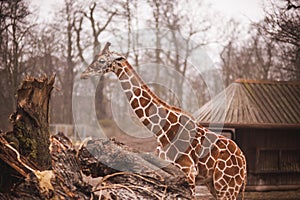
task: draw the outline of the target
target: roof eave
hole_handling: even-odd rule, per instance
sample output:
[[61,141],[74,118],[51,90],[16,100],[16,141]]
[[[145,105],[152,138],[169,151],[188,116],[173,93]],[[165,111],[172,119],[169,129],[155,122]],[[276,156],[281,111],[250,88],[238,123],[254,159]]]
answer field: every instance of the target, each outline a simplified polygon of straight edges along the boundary
[[254,124],[246,123],[221,123],[203,122],[199,121],[199,124],[206,127],[217,127],[234,128],[256,128],[273,129],[300,129],[300,124],[283,124],[265,123],[258,123]]

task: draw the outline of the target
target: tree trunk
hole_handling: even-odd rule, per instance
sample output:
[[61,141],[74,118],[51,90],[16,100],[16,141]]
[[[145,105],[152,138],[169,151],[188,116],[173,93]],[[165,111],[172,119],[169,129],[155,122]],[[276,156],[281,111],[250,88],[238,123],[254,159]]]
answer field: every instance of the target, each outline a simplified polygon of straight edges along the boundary
[[50,135],[49,130],[49,106],[50,94],[53,88],[55,76],[51,76],[49,80],[45,77],[38,79],[31,77],[26,77],[20,86],[17,91],[17,110],[11,115],[10,120],[13,125],[13,131],[8,133],[6,136],[7,140],[12,143],[15,148],[24,156],[33,162],[43,170],[48,169],[51,165],[51,159],[48,148],[50,143],[49,140]]

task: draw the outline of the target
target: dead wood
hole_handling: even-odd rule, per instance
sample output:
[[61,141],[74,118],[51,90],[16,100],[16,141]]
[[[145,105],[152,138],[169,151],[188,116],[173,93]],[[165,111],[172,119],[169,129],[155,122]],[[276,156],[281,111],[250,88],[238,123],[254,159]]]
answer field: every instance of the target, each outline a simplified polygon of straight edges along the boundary
[[1,136],[0,139],[0,156],[1,160],[8,164],[17,172],[22,176],[10,191],[5,193],[0,193],[0,197],[7,199],[93,199],[94,196],[91,190],[92,186],[84,182],[81,173],[79,166],[76,159],[76,152],[72,144],[68,138],[62,134],[58,134],[51,137],[50,151],[52,162],[52,170],[39,171],[30,161],[25,158]]
[[54,75],[48,79],[47,77],[43,77],[39,79],[29,76],[25,78],[19,87],[16,94],[17,102],[17,110],[11,115],[10,120],[13,125],[13,131],[9,133],[5,136],[18,150],[21,154],[37,164],[41,169],[48,169],[51,165],[50,161],[51,161],[48,148],[49,144],[49,139],[50,135],[49,130],[49,121],[48,117],[49,113],[49,108],[50,94],[53,88],[55,77]]
[[55,76],[49,78],[45,77],[39,78],[29,77],[28,75],[23,81],[19,87],[16,94],[17,101],[16,110],[10,117],[10,120],[13,126],[13,130],[6,133],[1,133],[0,163],[0,192],[11,190],[12,187],[25,177],[29,173],[28,168],[24,167],[16,158],[16,152],[20,153],[20,160],[22,160],[30,167],[35,170],[43,170],[51,167],[51,160],[48,147],[49,147],[49,117],[48,119],[50,95],[53,87]]
[[52,160],[52,167],[54,175],[55,175],[51,182],[52,183],[55,195],[60,199],[93,199],[90,197],[94,197],[92,190],[92,186],[83,181],[83,178],[76,157],[77,153],[73,146],[72,142],[62,133],[58,133],[58,134],[51,137],[50,153]]
[[13,131],[6,133],[0,133],[0,199],[190,199],[191,195],[184,175],[179,169],[165,162],[150,154],[138,152],[114,140],[104,139],[91,140],[85,145],[76,150],[69,138],[60,132],[49,139],[49,131],[48,116],[50,95],[54,82],[54,75],[50,78],[36,79],[28,76],[23,82],[17,92],[17,111],[10,117],[13,125]]
[[[82,147],[77,152],[70,140],[64,134],[60,133],[51,137],[50,153],[52,160],[52,170],[46,170],[42,171],[36,170],[34,166],[28,167],[26,158],[20,159],[11,146],[6,149],[11,157],[11,162],[16,164],[21,167],[14,167],[15,170],[23,169],[24,173],[24,180],[12,190],[11,194],[0,194],[7,199],[190,199],[190,191],[184,176],[178,169],[171,165],[162,168],[166,163],[151,155],[145,155],[130,151],[131,149],[114,141],[108,140],[95,140],[89,141],[87,147]],[[81,172],[94,177],[102,176],[101,178],[93,182],[93,185],[89,184],[83,176]],[[4,138],[0,143],[8,144]]]
[[[33,192],[38,191],[35,186],[31,184],[32,181],[27,182],[26,185],[21,186],[26,178],[28,178],[32,171],[38,170],[38,167],[32,162],[25,157],[19,154],[19,153],[13,146],[9,144],[1,133],[0,138],[0,158],[1,164],[0,162],[1,176],[1,192],[6,192],[2,194],[0,192],[0,197],[7,199],[14,199],[18,197],[18,194],[25,194],[20,196],[24,199],[26,199],[26,193],[28,197],[32,197],[34,200],[34,194]],[[24,188],[25,192],[20,191],[13,196],[10,192],[13,190],[19,188]],[[27,193],[28,192],[27,188],[31,188],[31,192]],[[30,187],[27,186],[30,185]]]
[[94,191],[100,191],[103,195],[113,199],[131,199],[134,197],[138,199],[190,199],[191,195],[188,184],[184,175],[179,169],[174,166],[169,164],[153,155],[144,153],[140,153],[120,143],[113,140],[104,139],[90,140],[86,146],[79,149],[78,157],[83,173],[84,173],[93,177],[103,177],[101,181],[94,187]]
[[17,150],[7,142],[3,135],[0,135],[0,158],[3,162],[7,164],[22,176],[25,177],[27,177],[28,173],[29,173],[33,170],[38,170],[38,167],[33,163],[22,155],[17,155],[19,154]]

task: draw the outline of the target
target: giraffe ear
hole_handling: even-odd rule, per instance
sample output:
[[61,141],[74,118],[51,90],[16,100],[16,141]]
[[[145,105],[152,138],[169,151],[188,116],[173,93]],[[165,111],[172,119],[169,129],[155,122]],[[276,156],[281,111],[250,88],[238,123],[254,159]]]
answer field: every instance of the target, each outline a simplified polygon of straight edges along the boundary
[[101,53],[103,55],[109,52],[109,46],[112,44],[109,42],[107,42],[104,47]]

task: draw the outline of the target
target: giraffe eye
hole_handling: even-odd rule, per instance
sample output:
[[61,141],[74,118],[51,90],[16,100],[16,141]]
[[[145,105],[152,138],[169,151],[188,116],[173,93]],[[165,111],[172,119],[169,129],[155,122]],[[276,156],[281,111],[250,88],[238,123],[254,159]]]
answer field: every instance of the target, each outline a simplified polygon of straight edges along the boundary
[[100,64],[104,64],[105,62],[105,60],[104,59],[100,59],[99,62]]

